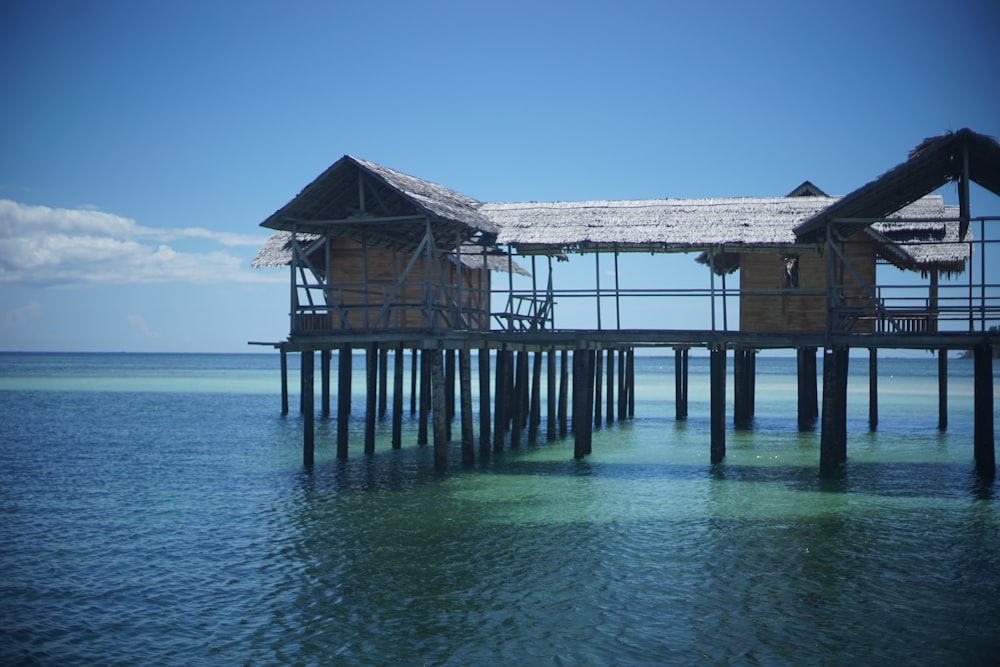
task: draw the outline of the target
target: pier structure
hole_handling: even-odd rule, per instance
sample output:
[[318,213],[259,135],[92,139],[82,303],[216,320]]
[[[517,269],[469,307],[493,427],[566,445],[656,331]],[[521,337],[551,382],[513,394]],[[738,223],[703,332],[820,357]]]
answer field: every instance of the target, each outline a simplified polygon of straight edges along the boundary
[[[1000,196],[1000,147],[994,139],[964,130],[923,141],[901,164],[844,197],[830,197],[807,181],[785,197],[564,202],[484,203],[425,180],[350,156],[340,159],[261,225],[276,230],[253,262],[258,267],[286,267],[290,276],[290,331],[287,340],[274,343],[282,358],[282,412],[288,412],[286,354],[300,352],[304,463],[314,461],[314,353],[320,352],[321,410],[329,415],[330,357],[338,352],[336,456],[347,458],[353,350],[364,350],[366,386],[364,452],[374,452],[374,423],[388,411],[388,359],[392,354],[392,447],[402,447],[403,357],[410,352],[410,411],[418,417],[418,445],[433,437],[435,467],[445,468],[454,419],[457,376],[462,462],[536,440],[542,425],[542,371],[546,379],[546,438],[573,436],[575,457],[589,455],[593,429],[634,415],[634,355],[637,347],[674,350],[675,417],[687,418],[689,350],[706,349],[710,357],[711,463],[720,465],[725,458],[727,358],[733,355],[733,427],[749,428],[753,422],[755,353],[766,348],[796,351],[799,428],[821,427],[819,471],[834,474],[847,459],[846,396],[850,348],[869,350],[869,427],[878,427],[877,362],[879,349],[935,350],[939,360],[939,428],[947,428],[947,354],[958,349],[973,354],[975,371],[975,467],[985,478],[995,476],[993,418],[993,349],[1000,341],[1000,285],[989,282],[986,266],[996,266],[995,240],[986,233],[1000,217],[972,215],[969,192],[971,181]],[[654,284],[625,289],[619,283],[619,261],[633,253],[697,253],[697,262],[707,267],[708,288]],[[659,305],[679,299],[710,304],[710,329],[627,327],[619,305],[628,298]],[[597,289],[560,286],[557,265],[575,256],[593,257]],[[596,327],[558,327],[558,304],[581,299],[595,303]],[[922,275],[928,281],[920,290],[878,281],[876,266],[889,265]],[[479,367],[479,434],[476,446],[471,380],[472,352]],[[934,191],[947,183],[957,183],[959,206],[948,206]],[[940,285],[939,275],[968,274],[968,285]],[[740,301],[739,325],[731,328],[726,305],[734,298]],[[817,353],[822,348],[822,397],[817,392]],[[530,278],[530,289],[515,288],[515,274]],[[600,284],[607,267],[613,267],[614,286]],[[727,276],[739,271],[738,287],[727,284]],[[601,315],[614,303],[613,323]]]

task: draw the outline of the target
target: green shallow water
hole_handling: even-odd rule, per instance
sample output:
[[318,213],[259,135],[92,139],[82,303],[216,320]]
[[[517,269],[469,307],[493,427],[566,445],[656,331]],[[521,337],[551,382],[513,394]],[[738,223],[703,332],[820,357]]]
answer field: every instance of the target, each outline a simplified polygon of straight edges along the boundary
[[[277,357],[251,355],[0,355],[0,664],[247,664],[636,665],[659,664],[994,664],[1000,652],[1000,519],[995,486],[981,483],[972,470],[971,366],[951,362],[949,430],[937,432],[936,364],[932,358],[880,361],[881,421],[875,434],[867,429],[867,363],[854,361],[849,402],[848,465],[842,478],[826,482],[818,477],[818,432],[798,433],[794,412],[794,359],[759,359],[755,426],[751,432],[727,431],[727,457],[721,466],[708,465],[707,362],[692,358],[690,419],[673,421],[671,359],[637,359],[637,419],[595,431],[592,456],[574,462],[571,440],[526,446],[463,469],[454,444],[449,472],[433,473],[431,448],[415,446],[416,427],[407,410],[403,450],[389,449],[389,421],[377,425],[377,454],[361,455],[363,396],[354,396],[351,459],[335,461],[334,421],[318,420],[316,466],[301,468],[301,419],[278,415]],[[363,364],[355,362],[356,387],[363,386]]]

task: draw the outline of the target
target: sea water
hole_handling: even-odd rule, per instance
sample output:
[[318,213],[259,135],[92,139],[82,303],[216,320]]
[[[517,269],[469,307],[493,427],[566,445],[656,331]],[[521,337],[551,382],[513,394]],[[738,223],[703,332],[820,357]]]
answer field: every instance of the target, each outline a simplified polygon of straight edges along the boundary
[[302,422],[297,412],[280,416],[278,355],[4,354],[0,356],[0,663],[32,665],[365,665],[928,664],[992,665],[1000,660],[1000,514],[995,486],[973,472],[973,382],[971,361],[949,360],[948,430],[938,431],[937,362],[932,356],[879,359],[880,422],[869,429],[867,358],[852,359],[848,401],[848,461],[842,477],[825,481],[818,475],[819,431],[797,429],[795,358],[759,357],[753,429],[732,430],[730,376],[726,461],[709,464],[708,359],[691,358],[689,419],[674,421],[672,357],[637,356],[634,418],[595,430],[592,455],[574,461],[572,439],[526,445],[465,467],[453,442],[448,472],[434,473],[432,448],[416,446],[416,422],[404,400],[404,448],[390,449],[391,413],[376,425],[376,454],[364,456],[364,357],[355,360],[350,460],[335,460],[335,419],[317,419],[316,465],[302,467]]

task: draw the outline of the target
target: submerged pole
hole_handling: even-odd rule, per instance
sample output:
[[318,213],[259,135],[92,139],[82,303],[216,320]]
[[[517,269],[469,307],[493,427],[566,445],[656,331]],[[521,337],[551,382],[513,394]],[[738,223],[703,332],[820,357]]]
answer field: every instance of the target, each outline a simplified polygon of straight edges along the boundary
[[287,353],[284,344],[279,345],[280,359],[281,387],[281,415],[287,415],[289,411],[288,369],[287,362]]
[[725,456],[726,451],[725,434],[726,365],[726,347],[718,345],[711,348],[710,355],[710,429],[711,433],[710,460],[712,464],[721,463]]
[[554,347],[548,350],[547,355],[547,370],[546,374],[547,386],[547,412],[546,419],[547,423],[546,436],[548,441],[554,440],[557,432],[557,401],[558,397],[557,382],[557,376],[556,351]]
[[679,421],[687,419],[688,413],[688,348],[684,347],[682,348],[675,348],[675,419]]
[[301,386],[301,409],[303,416],[303,465],[310,466],[314,464],[314,379],[313,374],[314,354],[312,350],[303,350],[301,354],[301,372],[300,376]]
[[447,469],[447,453],[448,447],[446,393],[445,386],[445,374],[443,366],[442,351],[438,348],[425,349],[430,368],[431,395],[433,418],[433,454],[435,470],[442,471]]
[[834,346],[824,350],[823,401],[820,452],[820,474],[826,476],[836,473],[846,460],[846,405],[849,349],[845,346]]
[[479,442],[480,458],[489,456],[490,442],[490,361],[489,348],[485,345],[478,350],[479,407],[480,423],[480,437]]
[[352,357],[350,344],[344,344],[339,347],[338,366],[338,391],[337,395],[338,403],[337,426],[337,458],[345,461],[348,457],[348,431],[351,402],[351,389]]
[[566,438],[568,431],[567,417],[568,405],[568,377],[569,373],[568,362],[568,350],[564,347],[561,351],[561,358],[559,388],[558,407],[559,437]]
[[497,349],[496,357],[495,380],[494,405],[493,452],[503,452],[504,439],[506,430],[506,384],[508,352],[505,348]]
[[460,408],[461,432],[461,448],[463,465],[471,465],[475,461],[471,377],[471,353],[467,347],[462,347],[458,352]]
[[331,359],[332,353],[330,349],[322,349],[320,355],[321,381],[321,415],[325,418],[329,416],[330,412],[330,375]]
[[532,377],[528,429],[528,441],[531,445],[537,442],[538,434],[541,418],[540,412],[541,408],[541,398],[540,394],[543,359],[544,352],[538,349],[534,354],[532,370]]
[[392,426],[391,447],[394,449],[401,449],[402,418],[403,400],[403,343],[398,343],[395,350],[393,374],[393,405]]
[[879,421],[878,402],[878,360],[876,347],[869,347],[869,427],[872,431],[876,430]]
[[797,348],[798,410],[798,423],[800,431],[812,429],[818,416],[817,376],[816,359],[817,348],[813,347]]
[[994,403],[992,347],[988,342],[976,346],[974,352],[974,454],[976,471],[984,478],[990,480],[995,479]]
[[369,343],[366,347],[366,406],[364,440],[364,454],[373,454],[375,450],[375,427],[377,406],[379,353],[377,343]]
[[948,377],[948,361],[946,348],[938,350],[938,410],[939,414],[938,429],[943,431],[947,429],[948,421],[948,397],[947,393]]
[[615,358],[616,352],[614,348],[609,348],[607,352],[607,375],[606,384],[607,388],[606,405],[606,424],[610,425],[614,422],[615,408]]

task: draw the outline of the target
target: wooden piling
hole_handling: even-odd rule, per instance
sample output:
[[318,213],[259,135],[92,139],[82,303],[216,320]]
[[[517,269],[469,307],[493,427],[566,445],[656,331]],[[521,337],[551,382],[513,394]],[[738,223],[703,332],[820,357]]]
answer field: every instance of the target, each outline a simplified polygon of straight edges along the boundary
[[364,440],[364,452],[367,456],[375,452],[375,425],[377,412],[379,351],[377,343],[368,343],[366,347],[366,406]]
[[823,367],[823,400],[820,451],[820,475],[828,476],[836,474],[846,460],[846,402],[849,353],[847,346],[835,346],[825,349]]
[[689,350],[685,346],[684,348],[675,348],[675,419],[679,421],[687,419],[688,414],[688,362]]
[[461,439],[462,465],[472,465],[475,460],[471,378],[471,353],[467,347],[463,347],[458,351]]
[[445,380],[442,351],[438,348],[424,349],[429,367],[430,387],[433,418],[433,448],[434,468],[438,471],[443,471],[447,469],[448,440],[447,435],[447,414]]
[[345,461],[348,457],[348,443],[350,410],[351,406],[351,384],[352,362],[351,348],[350,344],[342,344],[339,349],[338,359],[337,426],[337,458]]
[[798,393],[798,424],[800,430],[809,430],[813,428],[816,420],[819,416],[817,386],[817,368],[816,361],[817,347],[804,347],[796,349],[797,363]]
[[590,453],[590,438],[593,431],[591,409],[593,397],[592,386],[594,381],[593,370],[595,364],[591,361],[594,350],[588,350],[585,344],[578,344],[573,353],[573,410],[574,458],[580,459]]
[[558,407],[559,437],[566,438],[568,431],[567,417],[568,405],[568,377],[569,373],[568,360],[568,350],[564,348],[561,352]]
[[414,347],[411,351],[410,395],[410,411],[411,415],[416,414],[419,393],[418,388],[418,381],[419,363],[418,350]]
[[391,447],[394,449],[401,449],[402,420],[403,398],[403,343],[398,343],[395,350],[393,374],[393,402],[392,425]]
[[987,480],[993,480],[996,474],[995,463],[993,369],[992,346],[988,343],[976,345],[974,352],[974,456],[976,469],[980,476]]
[[[420,349],[420,382],[418,402],[419,406],[418,423],[418,437],[417,444],[422,446],[428,444],[428,422],[431,410],[432,389],[431,368],[432,355],[430,349]],[[437,355],[438,361],[441,355]]]
[[877,428],[879,419],[878,402],[878,359],[876,347],[869,347],[869,429],[874,432]]
[[547,424],[546,435],[548,442],[554,440],[557,432],[557,408],[558,400],[556,352],[555,348],[550,348],[547,352],[547,370],[546,374],[547,386],[547,403],[546,420]]
[[481,458],[488,457],[490,449],[490,420],[491,416],[490,401],[490,381],[491,377],[489,348],[485,345],[478,350],[479,409],[480,421],[480,430],[479,449]]
[[734,362],[734,428],[739,429],[748,429],[752,427],[753,405],[752,397],[753,389],[753,370],[752,365],[753,351],[745,347],[736,347],[733,352]]
[[602,410],[602,387],[604,383],[603,368],[603,361],[604,355],[602,350],[597,349],[595,359],[595,364],[594,403],[593,407],[594,415],[594,427],[597,428],[601,427],[603,417]]
[[493,451],[502,453],[503,449],[507,421],[506,408],[506,382],[507,374],[506,369],[508,361],[508,351],[502,348],[497,350],[496,355],[494,406]]
[[627,364],[625,348],[620,348],[618,356],[618,421],[624,420],[627,416],[628,400],[626,381],[626,368]]
[[635,351],[634,347],[629,347],[627,351],[626,358],[625,386],[627,394],[627,415],[629,419],[634,418],[635,408]]
[[710,453],[710,460],[712,464],[721,463],[725,456],[726,451],[725,434],[726,367],[726,348],[722,346],[711,347],[710,356],[710,430],[711,434]]
[[332,353],[330,349],[322,349],[320,355],[321,383],[321,416],[326,419],[330,414],[330,377],[331,359]]
[[943,431],[947,429],[948,423],[948,358],[946,349],[940,349],[938,352],[938,411],[939,415],[938,424],[938,429]]
[[616,350],[609,348],[607,352],[607,374],[606,385],[607,389],[606,406],[606,424],[610,425],[614,422],[615,408],[615,387],[616,389],[615,360]]
[[383,345],[379,347],[379,385],[378,416],[379,420],[384,420],[387,411],[388,403],[388,346]]
[[523,395],[526,391],[527,375],[526,352],[522,350],[518,350],[515,357],[513,385],[510,402],[511,430],[510,445],[511,449],[518,449],[521,443],[522,433],[522,425],[524,421],[524,406]]
[[531,390],[528,425],[528,443],[533,444],[537,442],[539,429],[541,418],[540,412],[541,408],[541,397],[540,393],[541,385],[541,378],[544,353],[540,350],[536,350],[533,358]]
[[[456,368],[456,350],[452,349],[444,349],[442,353],[444,360],[444,382],[446,419],[449,424],[454,420],[455,414],[455,396]],[[450,427],[449,428],[448,439],[451,440]]]
[[301,370],[300,375],[301,409],[303,417],[303,466],[312,466],[314,462],[314,379],[313,375],[314,355],[313,350],[303,350],[301,354]]
[[289,410],[288,370],[287,361],[287,352],[284,345],[279,345],[281,384],[281,415],[284,416],[288,414]]

